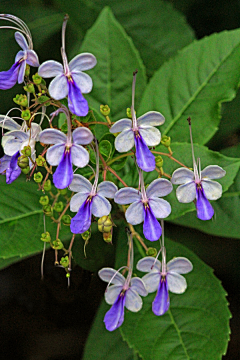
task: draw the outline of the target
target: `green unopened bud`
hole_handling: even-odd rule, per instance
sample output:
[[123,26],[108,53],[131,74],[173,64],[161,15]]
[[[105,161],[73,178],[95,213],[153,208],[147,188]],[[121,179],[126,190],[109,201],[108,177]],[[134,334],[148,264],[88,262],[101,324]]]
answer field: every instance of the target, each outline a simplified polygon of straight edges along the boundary
[[70,273],[68,271],[66,274],[66,278],[70,278]]
[[170,148],[171,142],[171,138],[165,135],[163,135],[161,139],[161,144],[168,148],[169,146]]
[[45,214],[45,215],[51,217],[53,214],[52,208],[50,204],[46,205],[43,206],[43,210]]
[[100,105],[100,111],[102,115],[107,116],[110,114],[110,109],[108,105]]
[[52,242],[52,248],[56,250],[59,250],[63,249],[64,246],[60,239],[58,239]]
[[102,216],[102,217],[98,219],[98,229],[100,232],[107,233],[111,232],[111,231],[113,224],[111,220],[111,217],[109,216]]
[[29,109],[25,109],[27,110],[22,111],[21,115],[22,119],[26,120],[27,122],[31,117],[31,113]]
[[40,85],[42,81],[42,77],[37,73],[36,74],[32,76],[32,77],[34,84],[39,85]]
[[48,205],[49,203],[49,198],[46,194],[45,196],[41,196],[39,202],[42,206]]
[[23,87],[25,91],[31,93],[35,93],[35,89],[34,84],[31,83]]
[[62,221],[64,225],[69,226],[71,222],[71,216],[67,215],[63,215],[62,217]]
[[28,165],[26,168],[22,169],[21,170],[23,174],[27,175],[30,171],[30,167]]
[[127,108],[126,113],[128,118],[132,119],[131,108]]
[[159,168],[163,167],[163,159],[160,155],[156,157],[155,158],[155,162],[157,167]]
[[63,202],[59,201],[61,202],[56,202],[54,205],[54,210],[59,213],[61,213],[62,212],[64,207]]
[[21,150],[21,153],[26,156],[29,157],[31,156],[31,148],[28,144],[28,146],[24,146],[23,150]]
[[45,191],[51,191],[51,181],[48,179],[45,183],[43,188],[44,188]]
[[69,264],[69,257],[67,256],[63,257],[62,257],[60,261],[60,263],[64,268],[68,268]]
[[107,243],[112,243],[112,233],[110,232],[104,232],[103,235],[103,240]]
[[36,160],[37,166],[44,166],[46,162],[45,158],[42,156],[40,154]]
[[51,241],[51,237],[49,232],[44,232],[46,233],[42,233],[41,236],[41,240],[45,242],[50,242]]
[[83,233],[81,235],[83,239],[83,240],[87,242],[90,238],[91,236],[91,232],[92,231],[88,230]]
[[18,159],[17,163],[20,168],[23,169],[27,168],[29,165],[29,160],[27,156],[23,155],[21,155]]
[[26,64],[25,72],[25,76],[28,77],[30,74],[30,68],[29,64]]
[[149,247],[151,248],[148,248],[147,252],[146,250],[146,255],[149,256],[156,257],[157,255],[157,249],[155,248]]
[[34,174],[34,181],[37,183],[41,183],[41,182],[43,178],[43,174],[42,176],[41,172],[38,172]]
[[67,194],[67,188],[63,189],[61,189],[60,188],[59,193],[64,196],[65,195]]
[[19,94],[21,95],[17,94],[15,98],[13,98],[13,101],[17,104],[21,106],[26,107],[28,106],[28,102],[27,97],[26,95]]

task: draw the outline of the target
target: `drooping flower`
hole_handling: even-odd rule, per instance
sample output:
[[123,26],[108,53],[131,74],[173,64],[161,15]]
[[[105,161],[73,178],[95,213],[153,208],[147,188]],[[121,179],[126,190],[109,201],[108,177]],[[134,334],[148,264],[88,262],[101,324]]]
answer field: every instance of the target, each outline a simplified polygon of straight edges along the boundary
[[[36,53],[33,49],[32,37],[30,31],[27,26],[23,21],[16,17],[12,15],[6,14],[1,14],[0,19],[7,20],[12,22],[19,27],[19,31],[15,32],[15,39],[16,41],[22,49],[22,50],[18,52],[15,58],[15,62],[9,70],[0,72],[0,89],[6,90],[11,88],[18,82],[20,85],[24,80],[24,76],[26,67],[26,63],[27,64],[34,67],[39,67],[39,62],[38,57]],[[16,27],[11,26],[6,28],[11,28],[16,29]],[[5,25],[0,28],[6,27]],[[26,37],[25,39],[24,34]]]
[[135,88],[136,74],[134,74],[131,112],[132,116],[132,120],[125,118],[118,121],[111,127],[110,132],[113,133],[120,133],[115,140],[115,147],[118,152],[126,152],[132,149],[135,144],[136,152],[136,160],[139,168],[147,172],[153,171],[155,168],[155,158],[147,146],[156,146],[160,143],[161,139],[161,134],[159,130],[155,127],[163,124],[165,120],[164,116],[160,113],[155,111],[151,111],[141,116],[137,120],[134,108],[134,98]]
[[138,190],[130,187],[121,189],[115,194],[114,201],[120,205],[131,204],[126,211],[125,215],[127,222],[133,225],[139,224],[143,222],[143,233],[146,239],[151,241],[155,241],[159,239],[162,232],[161,227],[156,218],[165,219],[171,212],[171,206],[167,201],[159,198],[160,197],[168,195],[172,190],[172,186],[171,182],[165,179],[156,179],[145,190],[142,172],[140,172],[140,176],[141,192]]
[[189,118],[191,144],[192,148],[193,166],[193,172],[189,169],[185,168],[180,168],[174,171],[171,180],[172,184],[180,184],[176,191],[176,195],[179,202],[184,203],[189,203],[196,200],[195,204],[197,212],[197,217],[202,220],[210,220],[214,214],[214,209],[208,200],[215,200],[219,199],[222,195],[222,186],[217,182],[211,180],[215,179],[219,179],[226,175],[226,171],[219,166],[215,165],[210,165],[201,171],[200,159],[198,157],[199,168],[199,172],[198,170],[194,155],[193,142],[192,143],[191,123]]
[[183,257],[179,257],[171,259],[166,265],[166,250],[164,246],[162,249],[162,264],[159,260],[152,257],[146,257],[140,260],[137,264],[137,269],[144,272],[149,272],[142,279],[145,285],[148,292],[151,293],[157,291],[156,296],[152,304],[152,309],[155,315],[159,316],[164,314],[168,310],[170,305],[169,292],[170,291],[176,294],[180,294],[184,293],[187,287],[187,283],[185,278],[181,274],[185,274],[191,271],[193,267],[191,262],[187,259]]
[[20,155],[19,150],[17,153],[12,156],[4,155],[0,160],[0,174],[5,174],[6,176],[6,183],[9,184],[10,184],[18,178],[21,173],[21,169],[18,165],[18,159]]
[[90,53],[83,53],[76,56],[71,60],[69,64],[67,58],[65,50],[65,31],[68,18],[64,19],[62,31],[62,47],[61,49],[63,64],[53,60],[47,61],[40,65],[38,71],[39,75],[45,78],[55,77],[51,82],[49,86],[49,92],[52,98],[59,100],[68,96],[68,106],[71,112],[79,116],[86,116],[89,110],[87,100],[83,97],[82,93],[88,94],[91,91],[93,86],[91,76],[82,72],[91,69],[96,65],[96,57]]

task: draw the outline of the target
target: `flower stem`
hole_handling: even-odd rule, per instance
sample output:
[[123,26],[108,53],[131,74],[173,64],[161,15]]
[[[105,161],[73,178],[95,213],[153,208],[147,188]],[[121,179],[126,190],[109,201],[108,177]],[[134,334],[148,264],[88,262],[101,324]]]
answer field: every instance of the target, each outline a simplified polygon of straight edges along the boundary
[[176,159],[170,154],[165,153],[156,151],[155,150],[151,150],[151,152],[155,154],[160,155],[166,156],[180,165],[188,169],[190,168],[188,167]]

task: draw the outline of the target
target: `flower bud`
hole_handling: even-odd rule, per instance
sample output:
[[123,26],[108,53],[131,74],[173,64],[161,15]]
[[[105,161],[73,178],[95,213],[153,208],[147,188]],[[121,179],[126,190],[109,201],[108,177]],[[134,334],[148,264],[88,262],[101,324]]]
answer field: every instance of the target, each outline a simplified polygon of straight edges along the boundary
[[155,159],[156,166],[159,168],[163,167],[163,158],[159,155],[160,156],[156,156]]
[[29,109],[25,109],[27,110],[22,111],[21,116],[24,120],[28,121],[31,117],[31,113]]
[[86,242],[90,239],[91,235],[91,231],[89,230],[88,230],[83,233],[81,235],[84,241]]
[[61,202],[56,202],[54,205],[54,210],[59,213],[61,213],[62,212],[64,207],[63,202],[59,201]]
[[43,178],[43,174],[42,176],[41,172],[37,172],[39,173],[35,173],[34,176],[34,181],[37,183],[41,183],[41,182]]
[[100,111],[102,115],[107,116],[110,114],[110,109],[108,105],[100,105]]
[[48,179],[45,183],[43,188],[44,188],[45,191],[51,191],[51,181]]
[[70,278],[70,273],[68,271],[66,274],[66,278]]
[[59,250],[63,249],[64,246],[60,239],[58,239],[52,242],[52,248],[56,250]]
[[21,95],[17,94],[15,98],[13,98],[13,101],[17,104],[21,106],[26,107],[28,106],[28,102],[27,97],[26,95],[19,94]]
[[34,84],[31,83],[27,84],[27,85],[23,87],[25,91],[31,93],[35,93],[35,91]]
[[43,210],[45,214],[45,215],[51,217],[53,214],[52,208],[50,204],[46,205],[43,206]]
[[31,156],[31,148],[28,144],[28,146],[24,146],[23,150],[21,150],[21,153],[26,156],[29,157]]
[[25,72],[25,76],[28,77],[30,74],[30,68],[29,64],[26,64]]
[[18,159],[17,163],[20,168],[23,169],[27,168],[29,165],[29,160],[27,156],[23,155],[21,155]]
[[105,233],[109,233],[111,231],[113,224],[111,220],[111,216],[102,216],[102,217],[98,219],[98,230],[101,232]]
[[132,119],[131,108],[127,108],[126,113],[128,118]]
[[65,189],[60,189],[58,190],[60,194],[64,196],[65,195],[67,194],[67,188],[63,188]]
[[171,138],[165,135],[163,135],[161,139],[161,144],[168,148],[169,146],[170,148],[171,142]]
[[27,175],[30,171],[30,167],[28,165],[26,168],[22,169],[21,170],[23,174]]
[[146,255],[149,256],[156,257],[157,255],[157,249],[155,248],[149,247],[151,248],[148,248],[147,252],[146,250]]
[[107,243],[112,243],[112,232],[104,232],[103,235],[103,240]]
[[69,264],[69,257],[67,256],[63,257],[62,257],[60,261],[60,263],[64,268],[68,268]]
[[49,232],[44,232],[46,233],[42,233],[41,236],[41,240],[45,242],[50,242],[51,241],[51,237]]
[[39,85],[40,85],[42,81],[42,77],[37,73],[36,74],[32,76],[32,77],[34,84]]
[[49,198],[46,194],[45,196],[41,196],[39,202],[42,206],[48,205],[49,203]]
[[45,158],[42,156],[40,154],[36,160],[37,166],[44,166],[46,162]]
[[71,222],[71,216],[67,215],[63,215],[62,217],[62,221],[64,225],[69,226]]

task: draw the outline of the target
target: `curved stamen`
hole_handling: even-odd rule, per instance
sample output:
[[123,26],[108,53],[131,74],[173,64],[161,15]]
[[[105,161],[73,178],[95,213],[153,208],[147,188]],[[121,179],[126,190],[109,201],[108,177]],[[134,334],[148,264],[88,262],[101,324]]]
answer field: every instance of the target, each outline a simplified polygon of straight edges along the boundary
[[17,17],[13,15],[7,14],[0,14],[0,20],[4,20],[9,21],[18,26],[19,27],[7,26],[1,26],[0,28],[6,28],[15,30],[19,31],[24,34],[27,38],[29,44],[29,49],[33,50],[33,45],[31,33],[26,23]]
[[63,62],[65,75],[68,76],[70,75],[70,71],[69,69],[68,62],[65,49],[65,38],[66,28],[69,17],[67,14],[64,17],[64,19],[62,27],[62,46],[61,51]]
[[135,92],[136,76],[138,71],[136,70],[133,74],[132,92],[132,104],[131,108],[132,122],[133,126],[132,127],[133,131],[137,131],[138,129],[137,124],[136,113],[135,115],[134,104]]

